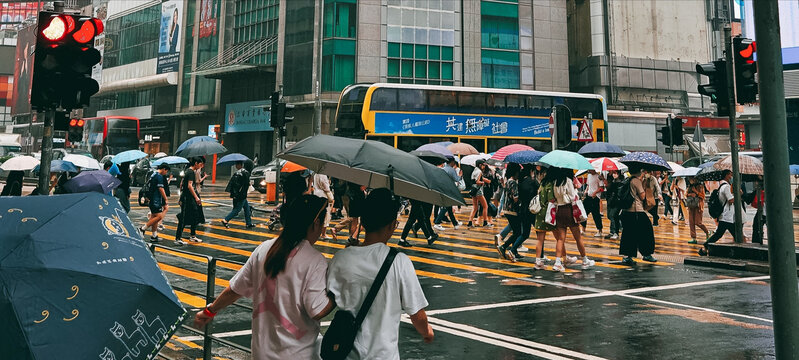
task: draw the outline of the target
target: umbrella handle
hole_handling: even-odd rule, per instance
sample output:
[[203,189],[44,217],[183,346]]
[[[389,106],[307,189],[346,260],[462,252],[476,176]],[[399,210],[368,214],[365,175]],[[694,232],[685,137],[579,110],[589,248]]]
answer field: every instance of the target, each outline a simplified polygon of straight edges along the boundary
[[389,164],[388,167],[388,171],[387,171],[389,179],[389,188],[393,197],[394,194],[394,177],[393,175],[394,169],[393,165]]

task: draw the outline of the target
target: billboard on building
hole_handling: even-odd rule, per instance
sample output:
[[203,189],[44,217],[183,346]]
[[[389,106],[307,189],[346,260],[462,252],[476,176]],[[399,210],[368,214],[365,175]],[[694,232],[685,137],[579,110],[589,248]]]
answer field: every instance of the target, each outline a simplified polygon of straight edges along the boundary
[[272,131],[273,129],[270,125],[270,112],[265,108],[271,103],[267,99],[261,101],[257,101],[234,103],[226,105],[225,117],[224,121],[225,125],[225,132],[230,133],[239,132]]
[[182,39],[182,32],[184,29],[182,22],[183,16],[183,0],[170,0],[162,3],[162,8],[160,28],[159,48],[156,73],[158,74],[178,71],[180,51],[180,46]]
[[36,42],[36,23],[20,29],[17,34],[17,44],[15,58],[14,84],[12,98],[12,109],[11,113],[14,115],[23,114],[27,114],[31,112],[30,97],[30,89],[32,78],[33,56],[34,47]]
[[12,28],[17,24],[19,24],[30,18],[36,18],[40,9],[42,8],[43,4],[42,2],[2,2],[0,5],[0,29]]
[[[781,43],[783,60],[783,64],[799,64],[799,22],[795,21],[799,18],[799,1],[778,1],[779,10]],[[736,13],[740,12],[741,23],[743,36],[756,40],[754,21],[753,0],[735,0],[734,2]]]
[[[91,77],[99,83],[97,84],[102,84],[102,74],[103,62],[102,57],[104,54],[104,50],[106,33],[104,32],[95,36],[94,47],[100,52],[101,58],[100,62],[92,67]],[[93,16],[101,20],[103,24],[106,24],[108,12],[108,4],[109,0],[94,0],[93,5],[94,9]]]
[[199,30],[198,35],[200,39],[211,36],[215,36],[217,32],[218,4],[218,0],[201,0],[200,3],[201,7],[200,11]]

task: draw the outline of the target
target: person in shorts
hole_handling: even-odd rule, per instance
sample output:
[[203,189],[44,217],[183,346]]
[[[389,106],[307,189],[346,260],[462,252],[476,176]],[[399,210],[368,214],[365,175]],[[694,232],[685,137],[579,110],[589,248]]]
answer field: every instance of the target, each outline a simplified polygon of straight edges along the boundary
[[150,239],[151,242],[159,242],[158,231],[158,224],[164,219],[168,206],[168,197],[165,190],[166,182],[165,175],[169,172],[170,168],[168,164],[159,164],[156,171],[148,181],[152,192],[148,207],[149,207],[150,213],[148,221],[140,230],[143,236],[147,228],[151,228],[152,232]]

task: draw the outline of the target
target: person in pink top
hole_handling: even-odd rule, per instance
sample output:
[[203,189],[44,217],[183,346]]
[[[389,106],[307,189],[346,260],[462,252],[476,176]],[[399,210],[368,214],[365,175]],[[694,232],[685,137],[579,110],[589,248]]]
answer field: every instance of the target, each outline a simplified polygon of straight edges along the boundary
[[319,357],[316,342],[320,329],[319,320],[331,312],[336,304],[327,296],[326,277],[328,263],[322,254],[312,246],[325,230],[324,222],[328,200],[312,195],[303,195],[286,206],[285,226],[278,238],[263,243],[256,248],[246,263],[230,281],[229,285],[214,302],[195,315],[195,327],[202,328],[211,321],[217,313],[243,296],[253,299],[252,339],[251,344],[253,359],[315,359]]

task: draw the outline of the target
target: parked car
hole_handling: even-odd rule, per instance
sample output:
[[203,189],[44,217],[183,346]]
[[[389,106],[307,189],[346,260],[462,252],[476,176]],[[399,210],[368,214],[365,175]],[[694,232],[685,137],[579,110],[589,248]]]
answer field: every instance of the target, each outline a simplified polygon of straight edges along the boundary
[[[251,175],[252,184],[254,188],[262,194],[266,193],[266,182],[265,180],[267,172],[275,172],[277,167],[277,158],[265,165],[256,167],[252,170]],[[287,161],[281,159],[280,163],[282,167]]]

